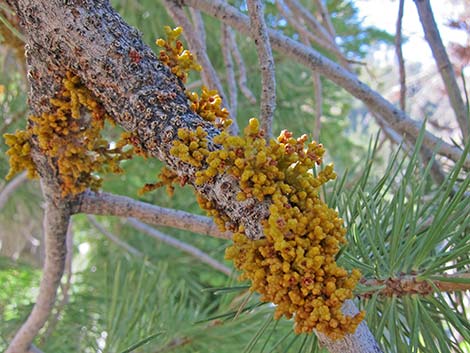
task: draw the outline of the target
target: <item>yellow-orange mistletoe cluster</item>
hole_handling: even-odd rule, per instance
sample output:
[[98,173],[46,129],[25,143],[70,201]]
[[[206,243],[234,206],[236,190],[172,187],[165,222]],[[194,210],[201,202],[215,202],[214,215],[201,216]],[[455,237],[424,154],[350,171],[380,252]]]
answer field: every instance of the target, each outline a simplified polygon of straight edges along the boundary
[[16,174],[26,169],[28,178],[33,179],[38,177],[36,167],[31,156],[31,147],[30,142],[31,134],[29,131],[19,130],[14,134],[4,134],[5,143],[10,147],[6,153],[9,157],[10,170],[5,178],[8,180],[12,178]]
[[[242,136],[232,136],[224,131],[213,140],[221,149],[209,152],[206,134],[201,128],[193,132],[183,128],[178,131],[178,137],[169,153],[200,170],[196,173],[195,185],[202,185],[218,175],[226,173],[233,175],[238,181],[241,190],[237,197],[240,202],[248,198],[256,198],[261,202],[270,201],[269,217],[263,221],[264,238],[252,241],[245,234],[243,225],[238,225],[233,238],[234,244],[226,250],[226,258],[233,260],[236,267],[242,271],[241,278],[251,280],[251,289],[261,294],[261,300],[274,303],[276,307],[275,317],[294,318],[296,333],[319,331],[333,338],[340,338],[355,330],[364,317],[364,311],[352,317],[343,315],[341,308],[344,302],[353,297],[353,291],[360,277],[360,272],[355,269],[350,273],[336,263],[336,257],[342,244],[346,243],[343,222],[335,210],[329,208],[319,197],[319,188],[328,181],[336,177],[331,164],[327,166],[316,175],[312,172],[321,163],[325,151],[321,145],[314,142],[307,143],[307,135],[295,139],[289,131],[283,131],[277,140],[272,139],[267,143],[256,119],[251,119]],[[220,128],[228,126],[228,113],[221,108],[221,100],[216,91],[209,91],[204,88],[201,97],[195,93],[187,92],[193,111]],[[198,194],[198,203],[214,217],[222,231],[229,219],[216,209],[210,201]],[[171,67],[179,58],[171,59],[164,57],[164,62]],[[181,34],[180,30],[166,31],[172,34]],[[173,52],[183,52],[179,44]],[[179,77],[186,80],[186,74]]]
[[[181,128],[178,133],[179,139],[174,144],[171,154],[196,167],[206,166],[196,173],[195,185],[202,185],[217,175],[228,173],[238,179],[241,191],[237,196],[239,201],[254,197],[261,201],[267,200],[271,202],[269,217],[263,223],[264,239],[252,240],[245,235],[243,225],[239,225],[234,235],[234,244],[226,250],[226,258],[234,261],[235,266],[243,272],[241,279],[249,279],[252,283],[251,289],[261,294],[261,300],[276,304],[276,318],[283,316],[295,319],[295,331],[299,333],[310,332],[315,329],[334,338],[340,338],[354,331],[365,315],[361,312],[353,317],[345,316],[341,310],[343,303],[353,297],[353,291],[360,277],[360,271],[354,270],[350,274],[336,263],[335,259],[341,245],[345,243],[345,230],[337,212],[327,206],[319,197],[319,188],[328,181],[336,177],[332,165],[328,165],[315,176],[311,170],[321,163],[325,148],[314,142],[308,143],[306,134],[296,139],[287,131],[283,131],[277,140],[271,139],[267,145],[257,119],[251,119],[242,136],[231,136],[226,131],[215,137],[214,142],[222,148],[209,153],[205,131],[192,132]],[[225,230],[227,217],[214,208],[211,202],[198,195],[198,203],[214,217],[221,230]]]
[[201,66],[196,61],[192,53],[188,50],[184,49],[182,42],[178,39],[183,31],[182,27],[177,27],[173,29],[166,25],[164,28],[167,38],[166,40],[161,38],[157,39],[155,44],[164,49],[160,51],[159,58],[161,62],[170,68],[173,74],[175,74],[184,83],[186,82],[189,70],[201,71]]
[[241,278],[252,281],[252,289],[262,295],[261,299],[276,304],[275,318],[283,316],[290,318],[294,316],[296,333],[310,332],[315,329],[334,338],[341,338],[347,333],[352,333],[363,318],[364,312],[352,317],[345,316],[340,309],[344,301],[352,298],[354,289],[360,277],[359,271],[355,270],[350,274],[336,263],[335,259],[341,244],[345,243],[345,230],[336,211],[329,208],[318,196],[320,186],[335,177],[332,165],[328,165],[315,176],[311,169],[321,163],[324,150],[322,146],[314,142],[307,143],[307,135],[295,139],[290,132],[284,130],[276,141],[272,139],[267,146],[256,119],[251,119],[243,137],[235,137],[222,133],[215,141],[223,146],[222,150],[216,151],[208,157],[209,168],[200,174],[201,182],[207,178],[209,169],[216,167],[218,173],[225,171],[237,177],[242,191],[237,197],[241,200],[252,196],[260,200],[271,199],[269,218],[263,222],[264,238],[257,240],[247,239],[242,225],[234,235],[234,244],[226,250],[226,259],[232,259],[236,267],[243,272]]
[[37,116],[30,116],[31,125],[27,130],[5,135],[6,142],[11,148],[6,152],[10,157],[10,164],[11,168],[7,178],[25,168],[29,171],[29,175],[33,177],[37,174],[30,155],[30,138],[36,138],[40,149],[46,156],[55,159],[61,181],[62,195],[77,194],[88,188],[95,190],[101,186],[102,180],[98,174],[104,172],[122,173],[120,162],[132,157],[132,149],[127,147],[127,139],[122,139],[111,146],[109,142],[100,135],[106,120],[112,120],[90,91],[82,84],[77,76],[67,73],[63,80],[62,90],[57,97],[49,99],[53,108],[50,112]]
[[[342,314],[341,307],[345,300],[352,298],[354,289],[360,277],[359,271],[355,270],[350,274],[336,263],[335,259],[341,244],[345,243],[345,230],[336,211],[329,208],[318,196],[320,186],[335,177],[332,165],[328,165],[315,176],[311,169],[321,163],[324,150],[322,146],[314,142],[307,143],[307,135],[295,139],[289,131],[283,131],[277,140],[271,139],[267,145],[257,119],[251,119],[242,136],[231,136],[225,131],[213,139],[222,148],[208,153],[204,147],[204,134],[191,149],[187,146],[194,142],[187,139],[188,131],[181,130],[180,140],[175,143],[172,153],[197,167],[201,162],[193,163],[191,155],[198,151],[203,157],[207,167],[196,174],[196,185],[202,185],[221,173],[229,173],[238,179],[241,190],[237,197],[240,201],[254,197],[260,201],[271,200],[270,216],[263,223],[264,239],[252,240],[245,235],[242,224],[234,234],[234,244],[226,250],[226,258],[234,261],[235,266],[243,272],[241,278],[252,281],[252,289],[262,295],[261,300],[276,304],[276,318],[283,316],[294,317],[296,333],[309,332],[315,329],[334,338],[339,338],[354,331],[364,316],[363,312],[351,318]],[[217,224],[223,229],[227,218],[212,207],[209,201],[199,197],[200,206],[214,216]]]
[[232,121],[229,117],[229,113],[227,109],[222,107],[222,100],[217,91],[215,90],[209,90],[204,86],[202,86],[201,98],[196,92],[186,92],[191,104],[190,106],[193,111],[205,120],[211,122],[216,127],[221,130],[225,130],[231,125]]
[[[178,39],[183,31],[182,27],[177,27],[172,30],[169,26],[165,26],[165,32],[167,36],[166,40],[161,38],[156,41],[157,45],[163,48],[160,52],[160,61],[171,69],[172,72],[185,84],[190,70],[201,71],[201,66],[197,63],[196,59],[190,51],[184,48],[182,42]],[[189,100],[191,109],[205,120],[210,122],[220,129],[226,129],[231,123],[228,110],[222,106],[222,100],[217,91],[208,89],[202,85],[202,91],[200,95],[196,92],[188,91],[185,93]]]

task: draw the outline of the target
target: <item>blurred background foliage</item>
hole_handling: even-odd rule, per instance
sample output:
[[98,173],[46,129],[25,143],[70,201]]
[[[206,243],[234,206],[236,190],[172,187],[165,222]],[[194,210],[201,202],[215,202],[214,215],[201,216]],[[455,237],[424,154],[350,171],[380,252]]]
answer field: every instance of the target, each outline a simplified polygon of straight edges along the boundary
[[[55,313],[35,342],[44,352],[123,352],[134,344],[142,342],[135,352],[320,352],[314,335],[293,335],[291,321],[272,321],[272,306],[260,304],[256,295],[250,295],[246,286],[198,261],[192,257],[137,231],[123,220],[107,217],[97,217],[103,227],[141,253],[137,256],[124,249],[98,231],[84,215],[73,216],[73,256],[71,272],[66,274]],[[323,91],[321,141],[327,149],[327,161],[334,161],[339,178],[326,189],[324,194],[331,206],[337,208],[347,224],[349,243],[341,254],[340,260],[348,268],[359,267],[365,278],[383,279],[404,274],[420,273],[425,280],[446,271],[469,271],[469,205],[456,196],[447,208],[442,207],[455,189],[459,196],[468,189],[469,178],[462,179],[460,165],[456,166],[442,185],[434,185],[426,168],[416,153],[409,155],[377,135],[378,127],[367,118],[363,106],[329,81],[322,79]],[[6,348],[8,340],[28,315],[37,293],[44,253],[41,227],[42,219],[41,195],[38,181],[27,181],[13,194],[0,212],[0,351]],[[369,326],[388,352],[469,352],[468,296],[442,294],[423,297],[386,298],[373,294],[362,298],[359,304],[367,309]],[[311,136],[314,129],[314,100],[312,75],[306,68],[276,52],[277,106],[274,125],[274,135],[287,128],[297,135],[307,133]],[[158,160],[137,158],[123,163],[126,173],[119,176],[105,176],[104,190],[162,206],[202,214],[189,187],[178,188],[172,198],[162,189],[137,197],[137,190],[148,182],[153,182],[163,165]],[[331,0],[327,2],[338,37],[338,43],[348,59],[358,62],[366,62],[367,57],[379,44],[392,46],[393,36],[376,28],[364,27],[352,0]],[[0,130],[2,134],[25,128],[27,113],[27,85],[24,74],[24,64],[7,44],[0,47]],[[163,26],[174,24],[160,1],[114,0],[113,5],[126,21],[140,30],[145,41],[157,52],[155,39],[164,36]],[[227,241],[162,227],[167,234],[195,246],[221,262]],[[221,53],[221,27],[218,21],[204,15],[208,53],[226,88],[225,69]],[[256,51],[253,41],[243,36],[236,36],[247,69],[248,85],[259,101],[261,87]],[[266,3],[267,18],[271,26],[294,38],[299,36],[281,16],[272,0]],[[240,126],[259,113],[259,105],[251,103],[238,92],[239,102],[236,118]],[[8,173],[7,147],[0,138],[0,178]],[[237,0],[229,2],[246,13],[246,3]],[[191,75],[189,85],[199,80],[198,75]],[[109,129],[109,136],[120,136],[117,130]],[[303,0],[303,5],[313,10],[312,2]],[[357,73],[362,72],[362,64],[355,66]],[[8,183],[0,179],[0,189]]]

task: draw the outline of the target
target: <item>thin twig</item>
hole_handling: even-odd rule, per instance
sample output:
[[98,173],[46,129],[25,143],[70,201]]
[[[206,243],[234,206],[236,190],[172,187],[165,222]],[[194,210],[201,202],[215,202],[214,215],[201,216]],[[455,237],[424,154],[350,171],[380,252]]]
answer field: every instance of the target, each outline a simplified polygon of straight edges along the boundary
[[202,76],[204,84],[211,89],[216,89],[221,97],[225,98],[225,94],[223,88],[216,72],[208,56],[204,47],[196,33],[192,24],[181,7],[176,2],[169,0],[164,1],[167,10],[173,18],[177,24],[183,27],[183,34],[187,40],[189,47],[196,57],[202,68]]
[[91,215],[87,215],[87,218],[92,225],[101,233],[107,238],[117,245],[122,248],[126,251],[135,256],[141,258],[145,255],[144,254],[132,246],[125,242],[121,240],[115,235],[104,228],[98,221],[95,217]]
[[8,200],[13,193],[26,181],[27,181],[27,172],[25,171],[18,175],[5,186],[0,191],[0,210],[5,206],[8,201]]
[[462,68],[460,72],[461,77],[462,81],[463,89],[465,98],[465,102],[467,119],[468,120],[470,121],[470,101],[468,93],[466,79],[464,73],[464,68]]
[[22,74],[26,75],[25,47],[25,39],[23,35],[20,30],[19,20],[15,13],[4,6],[5,7],[0,8],[0,34],[3,38],[2,44],[12,49],[17,57],[20,69]]
[[230,28],[222,23],[221,28],[222,35],[221,36],[221,44],[224,62],[226,69],[227,85],[228,85],[230,100],[230,110],[232,114],[237,114],[237,110],[238,92],[236,82],[234,69],[234,65],[230,48]]
[[298,18],[304,20],[308,27],[310,27],[311,31],[315,33],[326,41],[329,42],[333,42],[334,38],[321,24],[311,13],[308,9],[307,9],[300,3],[296,0],[286,0],[289,7]]
[[8,129],[15,123],[21,119],[24,119],[26,114],[26,110],[23,110],[12,114],[11,118],[5,115],[4,114],[3,120],[3,124],[0,128],[0,135],[2,135],[7,132]]
[[[378,287],[362,293],[358,296],[364,297],[368,297],[376,293],[383,296],[401,296],[417,294],[423,296],[428,295],[436,291],[445,292],[467,291],[470,290],[470,283],[467,282],[470,278],[470,273],[465,272],[463,273],[457,273],[449,275],[443,275],[438,277],[445,277],[449,279],[449,281],[439,279],[423,280],[419,278],[419,275],[408,275],[395,278],[390,278],[385,280],[371,279],[362,279],[361,284],[366,287]],[[457,282],[460,278],[463,282]]]
[[232,238],[229,232],[224,233],[220,232],[212,220],[208,217],[201,216],[178,210],[169,209],[149,204],[127,197],[103,192],[97,193],[87,191],[81,195],[80,202],[75,211],[77,213],[82,213],[98,215],[109,215],[121,217],[132,217],[151,224],[161,226],[167,226],[179,229],[186,230],[219,238],[228,239]]
[[199,41],[203,50],[207,52],[206,37],[206,33],[203,20],[201,14],[199,10],[192,8],[190,8],[191,20],[192,18],[193,26],[193,30],[195,31],[195,35],[199,36]]
[[404,112],[406,108],[406,89],[407,91],[406,82],[406,75],[404,59],[402,49],[402,23],[404,11],[404,0],[399,0],[399,8],[396,25],[395,44],[395,49],[398,62],[399,66],[399,72],[400,94],[400,107]]
[[[320,141],[321,122],[321,118],[323,113],[322,110],[323,99],[322,94],[322,84],[320,75],[316,72],[312,70],[312,75],[314,95],[314,127],[312,130],[313,137],[316,141]],[[307,45],[309,45],[309,41],[305,36],[301,34],[301,38],[303,42]]]
[[159,231],[137,220],[132,218],[128,218],[126,222],[136,229],[171,246],[176,248],[188,254],[202,262],[206,264],[220,272],[228,276],[232,276],[232,270],[208,255],[208,254],[193,246],[188,244],[162,233]]
[[333,38],[337,37],[336,36],[336,32],[333,23],[332,23],[330,14],[327,7],[326,6],[323,2],[322,0],[314,0],[314,2],[322,18],[322,20],[324,24],[324,26],[331,36]]
[[414,1],[416,5],[421,23],[425,34],[425,38],[429,45],[433,54],[435,60],[442,79],[446,88],[452,108],[453,109],[465,141],[467,141],[470,135],[470,123],[467,117],[466,111],[461,92],[456,79],[453,68],[441,39],[439,31],[433,15],[433,12],[429,0],[422,0],[420,1]]
[[312,32],[324,42],[327,43],[328,48],[333,52],[338,60],[345,69],[352,72],[349,62],[335,41],[335,37],[326,29],[322,25],[301,3],[296,0],[286,0],[289,6],[289,7],[297,18],[303,19]]
[[233,32],[231,28],[229,32],[230,47],[233,57],[237,65],[238,69],[238,84],[241,91],[244,96],[248,99],[251,104],[256,104],[257,101],[256,98],[247,85],[247,81],[246,68],[243,58],[239,49],[235,38],[235,34]]
[[3,11],[1,11],[0,14],[0,21],[1,25],[5,26],[18,40],[24,43],[25,42],[25,38],[24,37],[17,28],[8,21],[8,19],[4,18],[2,14]]
[[262,89],[260,107],[260,112],[261,128],[264,130],[266,139],[269,140],[272,135],[272,127],[273,119],[276,103],[276,92],[275,71],[274,62],[270,42],[264,17],[264,5],[262,1],[256,0],[247,0],[248,11],[250,18],[251,31],[258,53],[258,59],[261,71],[261,77]]
[[314,90],[314,94],[315,116],[315,127],[313,132],[313,136],[316,141],[320,141],[321,122],[321,118],[323,114],[322,111],[323,98],[322,93],[322,87],[321,78],[318,73],[313,72],[312,74]]
[[310,41],[322,48],[329,51],[335,51],[334,46],[328,41],[322,37],[317,36],[313,33],[300,22],[298,18],[286,5],[283,0],[278,0],[280,1],[276,1],[276,5],[279,11],[282,15],[287,21],[305,40],[303,40],[304,44],[309,45]]

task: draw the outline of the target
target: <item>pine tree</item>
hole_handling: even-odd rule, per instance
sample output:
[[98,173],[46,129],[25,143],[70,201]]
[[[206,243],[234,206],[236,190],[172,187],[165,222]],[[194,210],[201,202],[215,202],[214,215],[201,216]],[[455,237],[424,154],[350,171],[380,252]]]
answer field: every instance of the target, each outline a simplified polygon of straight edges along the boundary
[[[359,80],[354,68],[363,48],[345,35],[351,29],[359,31],[354,6],[346,1],[303,3],[293,0],[263,3],[255,0],[233,4],[206,0],[165,1],[157,5],[121,2],[115,6],[133,21],[166,9],[172,18],[158,18],[182,26],[190,51],[182,48],[180,28],[166,28],[157,44],[162,49],[157,57],[134,28],[128,25],[107,1],[8,1],[0,6],[3,40],[22,56],[22,42],[26,43],[29,109],[27,128],[5,136],[11,168],[8,178],[25,168],[29,177],[39,178],[44,202],[45,261],[35,303],[16,289],[39,285],[31,265],[7,263],[0,275],[7,279],[26,274],[12,285],[6,284],[0,308],[5,324],[1,331],[7,352],[67,351],[152,352],[180,351],[311,352],[465,352],[470,342],[468,316],[469,182],[468,110],[435,23],[429,1],[416,1],[417,9],[445,86],[462,140],[450,145],[405,113],[405,76],[401,69],[401,110]],[[346,109],[352,100],[330,84],[334,83],[364,103],[388,138],[399,145],[382,163],[377,139],[372,140],[366,153],[346,139],[330,150],[349,171],[335,180],[333,168],[322,163],[324,148],[304,137],[292,138],[306,127],[289,116],[302,114],[302,85],[308,82],[314,89],[314,137],[342,134],[341,119],[321,127],[324,100],[341,98]],[[87,263],[72,269],[73,239],[96,231],[106,236],[92,240]],[[178,185],[190,187],[176,191],[173,201],[159,190],[138,200],[133,195],[149,169],[159,170],[159,181],[147,180],[143,193],[165,185],[170,195]],[[0,207],[26,176],[23,172],[0,191]],[[249,282],[237,284],[228,263],[222,263],[222,249]],[[258,67],[261,75],[250,92],[245,70]],[[104,173],[126,174],[127,190],[116,176],[102,186]],[[182,230],[208,235],[214,239],[197,237],[189,245]],[[379,31],[365,30],[366,39],[391,40]],[[34,209],[22,213],[40,215],[24,198],[17,207]],[[203,87],[195,94],[191,88],[199,85],[197,75],[188,70],[200,70]],[[141,222],[173,228],[168,235]],[[269,140],[285,123],[294,133],[282,131],[277,140]],[[148,235],[178,251],[159,245],[153,250]],[[124,217],[125,224],[91,215]],[[340,246],[346,232],[335,210],[345,219],[347,243]],[[200,206],[213,218],[196,214]],[[367,157],[350,163],[356,152]],[[403,0],[399,5],[399,24],[403,15]],[[7,107],[24,115],[11,101]],[[131,242],[121,240],[138,232]],[[259,111],[259,120],[247,119]],[[284,81],[294,86],[286,91]],[[187,211],[172,209],[176,204]]]

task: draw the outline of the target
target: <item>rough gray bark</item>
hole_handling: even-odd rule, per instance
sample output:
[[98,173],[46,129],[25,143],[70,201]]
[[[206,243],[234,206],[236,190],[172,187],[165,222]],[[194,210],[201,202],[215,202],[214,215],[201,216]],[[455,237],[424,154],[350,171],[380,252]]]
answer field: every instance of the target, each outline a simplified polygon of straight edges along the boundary
[[[174,170],[188,178],[190,185],[194,180],[196,169],[192,166],[182,162],[169,153],[179,128],[187,128],[193,130],[200,126],[208,133],[208,139],[212,139],[219,131],[190,110],[182,83],[163,65],[157,59],[153,52],[143,43],[137,30],[127,25],[111,7],[107,1],[81,1],[74,4],[65,5],[60,1],[8,1],[18,14],[29,46],[28,55],[43,63],[42,67],[33,69],[29,75],[31,81],[41,80],[48,71],[59,73],[69,70],[78,75],[87,86],[98,98],[117,123],[127,130],[135,133],[147,151],[153,156],[165,162]],[[212,202],[219,212],[228,216],[233,225],[244,224],[248,236],[255,238],[262,236],[262,227],[259,220],[266,218],[268,213],[267,205],[251,200],[236,202],[236,196],[239,191],[238,182],[231,175],[221,175],[205,185],[195,187],[199,193]],[[48,104],[49,98],[39,92],[33,97],[36,101]],[[140,60],[136,62],[130,52],[139,54]],[[56,82],[50,82],[51,87],[61,81],[56,76]]]
[[[63,2],[58,0],[48,1],[7,0],[19,16],[28,45],[29,78],[32,88],[30,99],[36,115],[48,109],[50,97],[58,90],[61,77],[67,69],[78,75],[100,100],[104,107],[122,127],[135,133],[147,151],[153,156],[162,160],[179,173],[187,177],[189,184],[193,182],[196,169],[170,155],[169,151],[177,135],[178,128],[185,127],[192,130],[199,126],[207,131],[209,140],[219,133],[212,125],[204,121],[189,109],[182,84],[159,62],[151,51],[141,40],[138,32],[124,23],[120,17],[110,6],[108,2],[87,0]],[[61,198],[56,192],[60,189],[54,164],[36,152],[35,157],[47,197],[48,214],[46,227],[50,244],[48,255],[55,265],[50,269],[46,266],[44,275],[48,285],[41,289],[45,302],[38,300],[37,308],[45,313],[31,325],[25,325],[15,338],[7,353],[24,353],[50,311],[61,275],[65,258],[65,237],[70,209],[74,208],[69,200]],[[219,212],[226,214],[234,224],[244,224],[247,235],[252,238],[262,237],[261,220],[268,216],[267,204],[251,200],[239,202],[235,198],[239,190],[238,181],[228,175],[221,175],[211,183],[195,188],[215,205]],[[341,346],[341,353],[354,352],[359,353],[354,347],[363,347],[361,353],[378,352],[376,342],[372,345],[358,342],[352,349]],[[347,342],[364,341],[364,336],[354,334],[347,337]],[[375,342],[367,328],[367,342]],[[130,52],[139,54],[140,59],[136,60]],[[325,338],[325,344],[335,345]],[[330,352],[340,352],[334,348]]]

